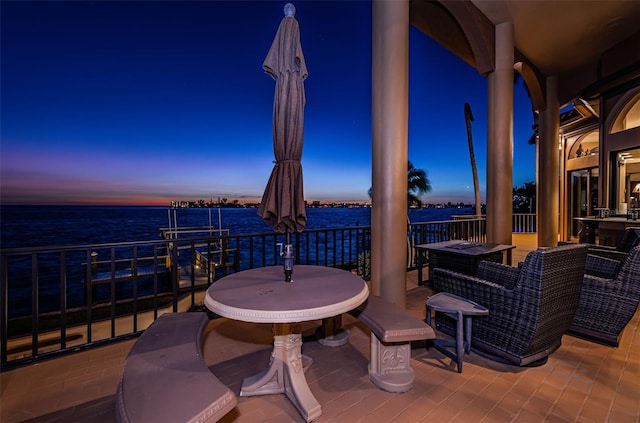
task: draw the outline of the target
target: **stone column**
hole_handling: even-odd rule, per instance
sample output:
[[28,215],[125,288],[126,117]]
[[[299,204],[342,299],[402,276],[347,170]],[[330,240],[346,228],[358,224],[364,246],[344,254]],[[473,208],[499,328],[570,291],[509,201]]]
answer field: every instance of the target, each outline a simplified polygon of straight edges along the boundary
[[559,157],[559,117],[558,80],[556,76],[546,77],[546,108],[540,115],[537,169],[538,176],[537,191],[537,225],[538,247],[556,246],[558,241],[559,215],[559,175],[558,171]]
[[372,292],[404,308],[406,304],[406,274],[407,184],[408,140],[408,57],[409,35],[409,4],[408,0],[380,1],[373,0],[372,5],[373,33],[372,48],[372,233],[372,253],[371,284]]
[[[570,231],[572,220],[568,215],[569,211],[568,196],[569,183],[567,177],[566,165],[568,152],[566,139],[562,135],[558,134],[558,175],[559,179],[558,184],[558,240],[567,241],[567,237]],[[536,158],[538,155],[539,141],[536,144]],[[536,160],[536,171],[538,168],[538,163]],[[536,218],[538,216],[536,208]]]
[[487,210],[487,243],[512,244],[512,204],[513,190],[512,179],[513,157],[513,123],[514,67],[513,24],[508,22],[497,25],[495,29],[495,43],[496,57],[495,70],[488,75],[488,123],[487,152],[487,192],[486,196]]

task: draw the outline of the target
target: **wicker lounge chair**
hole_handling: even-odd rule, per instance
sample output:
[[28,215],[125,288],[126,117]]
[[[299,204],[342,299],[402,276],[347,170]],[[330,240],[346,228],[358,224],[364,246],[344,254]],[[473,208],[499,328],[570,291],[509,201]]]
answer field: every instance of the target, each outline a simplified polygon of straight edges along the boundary
[[614,247],[599,245],[590,245],[588,254],[591,254],[603,257],[611,258],[619,261],[623,261],[634,246],[640,245],[640,227],[629,227],[625,229],[618,245]]
[[629,227],[625,229],[622,238],[619,245],[615,248],[619,251],[625,252],[629,252],[636,246],[640,245],[640,227]]
[[[585,244],[589,247],[588,254],[604,257],[616,260],[620,262],[624,260],[631,249],[640,244],[640,227],[629,227],[625,229],[618,245],[614,247],[595,244]],[[570,242],[560,242],[559,245],[574,244]]]
[[640,246],[633,248],[622,263],[610,259],[589,255],[587,259],[587,264],[578,311],[569,330],[570,334],[608,345],[618,347],[620,335],[635,313],[640,302]]
[[[562,337],[572,322],[578,306],[587,253],[587,246],[578,244],[547,248],[541,248],[528,254],[521,266],[517,268],[487,261],[481,262],[476,277],[441,269],[434,269],[434,288],[436,292],[450,292],[489,308],[489,316],[474,318],[472,329],[472,349],[478,353],[492,359],[522,366],[542,365],[551,353],[560,346]],[[435,328],[452,335],[455,330],[452,321],[444,316],[437,316]]]

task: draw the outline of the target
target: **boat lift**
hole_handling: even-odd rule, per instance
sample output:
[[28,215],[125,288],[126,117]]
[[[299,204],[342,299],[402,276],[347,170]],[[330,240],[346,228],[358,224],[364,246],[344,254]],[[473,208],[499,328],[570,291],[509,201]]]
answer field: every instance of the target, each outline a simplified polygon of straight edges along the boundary
[[[211,210],[209,208],[209,226],[201,226],[179,227],[177,220],[177,212],[175,208],[168,210],[168,228],[159,228],[159,235],[165,239],[176,240],[176,243],[169,243],[170,250],[175,244],[178,251],[179,288],[189,287],[193,282],[196,286],[212,283],[216,277],[217,269],[221,270],[222,275],[226,275],[233,271],[238,271],[240,263],[238,249],[229,247],[229,229],[222,228],[221,212],[218,207],[218,228],[213,224]],[[193,249],[194,253],[187,262],[180,262],[181,252]],[[210,241],[197,243],[193,245],[183,242],[195,238],[206,238],[213,239]]]

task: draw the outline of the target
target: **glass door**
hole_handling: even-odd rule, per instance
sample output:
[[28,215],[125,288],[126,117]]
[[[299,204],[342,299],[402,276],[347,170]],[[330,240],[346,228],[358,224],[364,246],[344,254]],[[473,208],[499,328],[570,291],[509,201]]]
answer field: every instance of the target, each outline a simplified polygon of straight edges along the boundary
[[594,214],[593,210],[598,207],[598,171],[596,167],[591,169],[583,169],[570,172],[570,193],[569,212],[571,237],[577,237],[580,229],[580,223],[574,219],[580,217],[592,216]]

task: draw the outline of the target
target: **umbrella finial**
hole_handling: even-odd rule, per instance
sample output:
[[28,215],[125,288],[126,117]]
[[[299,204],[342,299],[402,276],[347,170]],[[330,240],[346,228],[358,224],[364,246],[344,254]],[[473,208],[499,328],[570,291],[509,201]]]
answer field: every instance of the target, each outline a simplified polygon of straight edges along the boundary
[[286,17],[294,17],[296,12],[296,10],[295,6],[291,3],[287,3],[284,7],[284,13]]

